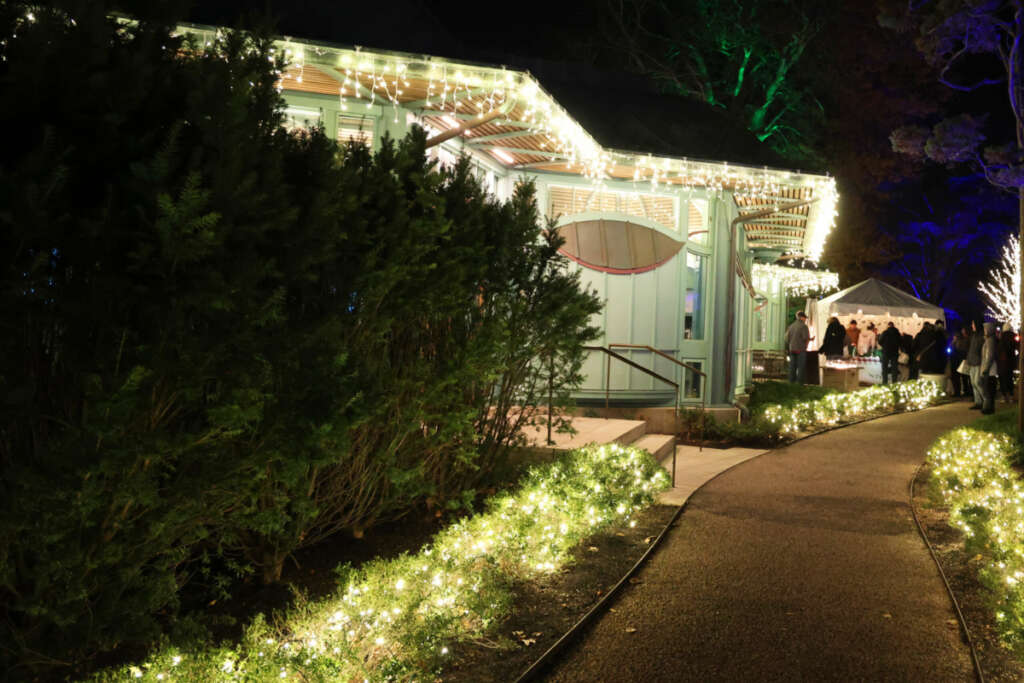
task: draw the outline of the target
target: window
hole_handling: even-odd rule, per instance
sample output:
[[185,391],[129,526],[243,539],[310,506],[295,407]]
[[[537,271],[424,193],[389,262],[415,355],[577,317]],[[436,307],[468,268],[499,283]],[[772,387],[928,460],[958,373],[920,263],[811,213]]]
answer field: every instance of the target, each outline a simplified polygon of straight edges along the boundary
[[371,147],[374,134],[374,120],[371,116],[359,115],[339,114],[336,139],[339,144],[347,144],[352,142]]
[[708,206],[707,200],[701,199],[691,199],[688,203],[688,216],[687,225],[688,241],[695,244],[702,245],[706,245],[710,244],[709,235]]
[[707,256],[687,252],[686,260],[686,287],[684,325],[684,339],[690,339],[699,340],[704,338],[705,305],[706,306],[704,287]]
[[[703,377],[688,368],[684,368],[684,372],[682,392],[685,399],[698,399],[702,397],[703,383]],[[702,361],[683,361],[698,370],[702,370]]]
[[754,341],[758,343],[764,343],[767,339],[768,308],[766,307],[754,311]]
[[562,216],[568,216],[585,212],[615,212],[648,219],[663,227],[673,231],[678,231],[676,216],[676,202],[675,197],[633,192],[618,192],[585,187],[549,186],[550,201],[549,208],[549,217],[555,220]]
[[314,108],[294,106],[289,106],[284,109],[283,126],[285,129],[290,131],[306,129],[311,129],[321,124],[321,112],[318,108]]

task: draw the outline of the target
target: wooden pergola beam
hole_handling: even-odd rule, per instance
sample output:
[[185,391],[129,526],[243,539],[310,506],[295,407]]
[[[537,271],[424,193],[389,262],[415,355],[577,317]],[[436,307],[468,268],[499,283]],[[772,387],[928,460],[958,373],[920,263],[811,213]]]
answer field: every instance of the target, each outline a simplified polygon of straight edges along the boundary
[[[478,88],[469,90],[456,90],[448,95],[445,99],[446,105],[449,101],[455,104],[479,95],[491,92],[486,88]],[[426,98],[405,103],[401,106],[411,109],[428,109],[428,105],[432,103],[431,100],[435,100],[432,104],[440,104],[441,95],[437,95]],[[446,113],[440,110],[436,110],[441,114]]]
[[[414,112],[421,117],[430,116],[438,117],[447,116],[460,120],[471,120],[477,118],[478,114],[457,113],[425,108],[419,108]],[[493,124],[497,126],[535,129],[533,124],[505,118],[507,119],[496,121]]]
[[348,78],[340,73],[335,69],[326,65],[314,64],[306,64],[304,68],[314,70],[338,82],[341,88],[351,88],[355,93],[353,96],[364,99],[370,98],[373,93],[353,78]]
[[465,121],[458,126],[450,129],[430,138],[426,142],[426,147],[429,148],[463,134],[468,130],[490,122],[497,118],[505,116],[514,104],[514,100],[509,100],[503,105],[487,114]]
[[477,144],[475,140],[468,143],[471,148],[482,150],[500,150],[512,154],[543,156],[553,159],[568,160],[568,156],[564,153],[545,150],[537,150],[525,148],[519,148],[502,145],[484,144]]
[[809,218],[809,214],[802,214],[787,212],[780,212],[776,213],[773,213],[770,218],[764,218],[754,219],[745,222],[750,223],[770,222],[774,220],[784,219],[799,220],[806,220]]
[[542,135],[542,133],[532,130],[519,130],[495,134],[474,138],[471,144],[476,145],[484,143],[523,137],[538,135]]

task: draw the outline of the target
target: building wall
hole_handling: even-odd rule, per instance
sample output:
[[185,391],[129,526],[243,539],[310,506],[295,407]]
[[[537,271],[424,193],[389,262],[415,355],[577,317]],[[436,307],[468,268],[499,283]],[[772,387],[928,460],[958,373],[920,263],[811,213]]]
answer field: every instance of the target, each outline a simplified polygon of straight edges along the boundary
[[[560,226],[585,218],[627,220],[683,243],[678,253],[654,269],[632,274],[605,272],[575,263],[570,265],[606,304],[594,322],[603,332],[595,344],[627,343],[651,346],[708,373],[705,380],[678,365],[645,350],[615,349],[634,362],[681,385],[682,402],[728,403],[750,383],[750,359],[753,312],[752,299],[728,266],[729,227],[738,212],[729,194],[609,180],[598,185],[589,179],[562,174],[510,172],[486,154],[469,150],[479,177],[498,198],[509,198],[517,182],[528,177],[536,182],[539,209]],[[344,104],[336,97],[286,91],[286,126],[322,124],[328,136],[343,143],[353,139],[369,142],[376,150],[384,134],[400,139],[418,119],[405,109],[353,101]],[[606,355],[592,351],[583,368],[586,378],[578,399],[603,400],[609,381],[616,399],[647,404],[671,404],[675,398],[675,388],[615,360],[609,368]],[[429,150],[441,164],[451,163],[466,150],[457,138]],[[730,277],[735,279],[733,349],[725,350]],[[743,231],[739,231],[737,245],[743,254]],[[726,375],[732,375],[731,387],[725,386]]]

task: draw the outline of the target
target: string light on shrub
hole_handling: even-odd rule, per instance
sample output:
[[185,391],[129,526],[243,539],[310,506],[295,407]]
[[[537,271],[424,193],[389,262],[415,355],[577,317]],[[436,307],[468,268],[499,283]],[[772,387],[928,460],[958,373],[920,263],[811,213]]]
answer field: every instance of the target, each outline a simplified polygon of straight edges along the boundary
[[1021,327],[1020,295],[1021,291],[1020,250],[1020,243],[1017,235],[1012,235],[1005,246],[1004,244],[999,263],[992,271],[988,280],[979,284],[979,290],[989,302],[988,314],[999,321],[1010,322],[1013,330],[1019,331]]
[[928,406],[944,394],[936,383],[926,379],[885,385],[879,385],[853,392],[829,394],[819,400],[802,402],[790,407],[778,405],[766,406],[763,415],[767,421],[778,428],[780,434],[797,432],[815,426],[830,426],[849,418],[853,418],[880,411],[898,408],[905,410],[918,410]]
[[586,447],[567,455],[565,461],[532,470],[518,490],[490,499],[485,512],[450,525],[418,554],[371,562],[352,575],[338,597],[311,605],[291,616],[277,637],[268,637],[270,629],[260,618],[250,626],[239,646],[230,652],[213,649],[189,654],[189,669],[181,671],[182,658],[178,652],[159,652],[142,665],[124,669],[131,677],[160,681],[173,672],[185,680],[258,680],[295,675],[303,679],[361,680],[368,675],[374,680],[432,678],[449,654],[448,643],[482,636],[510,609],[509,583],[556,571],[570,562],[572,551],[585,537],[613,523],[636,524],[633,515],[651,503],[656,493],[669,486],[669,475],[645,452],[615,444]]
[[960,530],[973,548],[978,548],[981,562],[980,578],[990,591],[998,629],[1003,640],[1012,648],[1020,648],[1024,643],[1024,495],[1019,476],[1009,461],[1016,454],[1017,446],[1009,436],[993,434],[968,428],[960,428],[940,438],[929,451],[928,459],[932,467],[931,478],[944,504],[949,508],[951,524]]

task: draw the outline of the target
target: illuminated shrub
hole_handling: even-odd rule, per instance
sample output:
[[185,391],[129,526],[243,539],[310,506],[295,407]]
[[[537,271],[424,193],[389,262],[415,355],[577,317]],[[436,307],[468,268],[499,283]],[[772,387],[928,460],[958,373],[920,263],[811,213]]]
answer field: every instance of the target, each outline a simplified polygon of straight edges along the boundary
[[342,582],[334,597],[299,607],[273,629],[260,617],[252,623],[237,646],[209,647],[187,652],[167,647],[144,663],[99,675],[98,680],[124,680],[129,677],[157,680],[269,680],[297,676],[303,680],[381,680],[397,678],[429,678],[442,666],[451,643],[482,637],[511,610],[511,582],[557,571],[570,561],[570,551],[584,539],[611,524],[630,523],[631,516],[652,502],[656,493],[668,486],[668,474],[644,451],[612,444],[579,448],[561,461],[532,470],[515,492],[494,497],[481,513],[448,527],[418,553],[372,562],[356,571],[342,573]]
[[763,408],[763,417],[782,433],[792,433],[809,427],[834,425],[842,421],[884,410],[900,409],[907,410],[917,410],[929,405],[942,395],[939,385],[927,379],[885,385],[878,385],[853,392],[829,394],[818,400],[802,402],[792,406],[770,405]]
[[1019,476],[1009,463],[1017,448],[1010,436],[993,434],[968,428],[960,428],[943,436],[929,450],[928,459],[932,467],[931,482],[933,495],[949,508],[951,524],[963,531],[967,552],[981,556],[983,561],[979,574],[984,585],[990,590],[999,632],[1004,641],[1019,653],[1024,651],[1024,493]]

